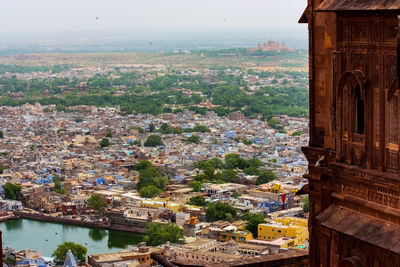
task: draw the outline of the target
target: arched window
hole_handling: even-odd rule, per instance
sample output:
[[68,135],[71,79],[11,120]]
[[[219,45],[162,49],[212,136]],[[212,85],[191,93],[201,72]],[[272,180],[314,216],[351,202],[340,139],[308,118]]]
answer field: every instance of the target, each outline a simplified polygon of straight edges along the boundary
[[392,83],[392,85],[387,93],[387,97],[386,112],[387,116],[386,125],[386,147],[385,151],[386,167],[387,171],[396,172],[399,170],[399,133],[398,135],[399,129],[398,123],[399,115],[399,90],[397,80]]
[[357,134],[364,134],[365,130],[365,108],[364,101],[361,96],[361,92],[360,87],[358,83],[354,89],[355,96],[354,111],[354,117],[355,129],[354,129]]
[[349,110],[348,105],[349,94],[348,85],[344,85],[343,92],[343,101],[342,99],[343,105],[343,110],[342,115],[343,127],[344,135],[348,136],[348,118]]
[[367,128],[367,122],[366,118],[368,108],[366,100],[366,78],[363,72],[359,70],[352,71],[346,72],[341,77],[338,87],[337,102],[338,107],[337,112],[337,125],[336,137],[340,143],[337,143],[337,158],[341,161],[351,164],[364,166],[366,164]]
[[398,145],[398,114],[399,110],[398,109],[398,94],[396,93],[397,94],[393,95],[389,101],[388,114],[388,141],[389,143],[394,145]]
[[347,135],[348,131],[355,134],[364,135],[366,130],[366,119],[365,121],[366,108],[364,99],[363,90],[361,86],[365,85],[365,78],[364,74],[357,70],[353,72],[346,72],[341,79],[339,86],[339,102],[341,106],[341,116],[342,134]]

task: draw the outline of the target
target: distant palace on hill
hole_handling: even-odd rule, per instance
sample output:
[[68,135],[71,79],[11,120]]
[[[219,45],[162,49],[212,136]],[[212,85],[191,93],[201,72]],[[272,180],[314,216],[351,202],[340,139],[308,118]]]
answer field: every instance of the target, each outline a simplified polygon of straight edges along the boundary
[[283,41],[282,44],[279,44],[279,42],[275,42],[273,38],[271,36],[268,42],[268,43],[263,42],[263,47],[259,41],[257,48],[247,48],[247,51],[250,52],[262,51],[265,52],[272,51],[276,52],[287,51],[292,52],[296,51],[296,48],[292,47],[287,47]]

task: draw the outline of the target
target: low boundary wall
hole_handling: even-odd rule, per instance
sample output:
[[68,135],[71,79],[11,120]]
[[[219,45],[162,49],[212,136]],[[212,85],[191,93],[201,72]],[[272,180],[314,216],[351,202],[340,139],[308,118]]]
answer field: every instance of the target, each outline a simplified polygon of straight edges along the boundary
[[141,234],[145,234],[145,228],[135,227],[117,224],[112,224],[109,222],[103,222],[99,221],[97,222],[89,221],[85,221],[73,219],[58,217],[51,216],[43,214],[38,214],[27,212],[22,211],[20,212],[15,212],[14,214],[15,216],[11,218],[10,217],[6,218],[0,218],[0,222],[5,221],[9,219],[15,219],[22,218],[33,219],[41,221],[45,221],[59,223],[89,227],[100,228],[110,230],[116,230],[121,231],[132,232]]

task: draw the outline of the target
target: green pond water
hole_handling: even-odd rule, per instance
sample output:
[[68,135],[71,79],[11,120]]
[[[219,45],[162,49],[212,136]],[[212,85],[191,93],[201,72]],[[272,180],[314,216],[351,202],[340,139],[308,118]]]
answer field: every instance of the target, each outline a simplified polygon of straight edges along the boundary
[[143,235],[134,233],[127,232],[84,227],[79,226],[25,219],[20,219],[16,220],[11,220],[0,223],[0,229],[3,233],[3,248],[8,246],[17,250],[21,250],[27,248],[41,251],[42,256],[51,257],[52,252],[56,249],[58,245],[66,241],[78,243],[84,245],[88,250],[88,255],[93,254],[119,251],[120,250],[128,247],[128,245],[134,245],[142,241]]

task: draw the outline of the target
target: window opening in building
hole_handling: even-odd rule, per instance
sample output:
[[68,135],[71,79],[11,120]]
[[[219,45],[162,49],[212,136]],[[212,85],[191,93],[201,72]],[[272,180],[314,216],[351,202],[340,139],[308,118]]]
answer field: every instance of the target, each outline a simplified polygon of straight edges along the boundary
[[364,114],[365,109],[364,105],[364,101],[361,97],[361,94],[360,87],[358,84],[355,89],[356,93],[356,102],[355,113],[356,133],[359,134],[364,134],[365,122]]

